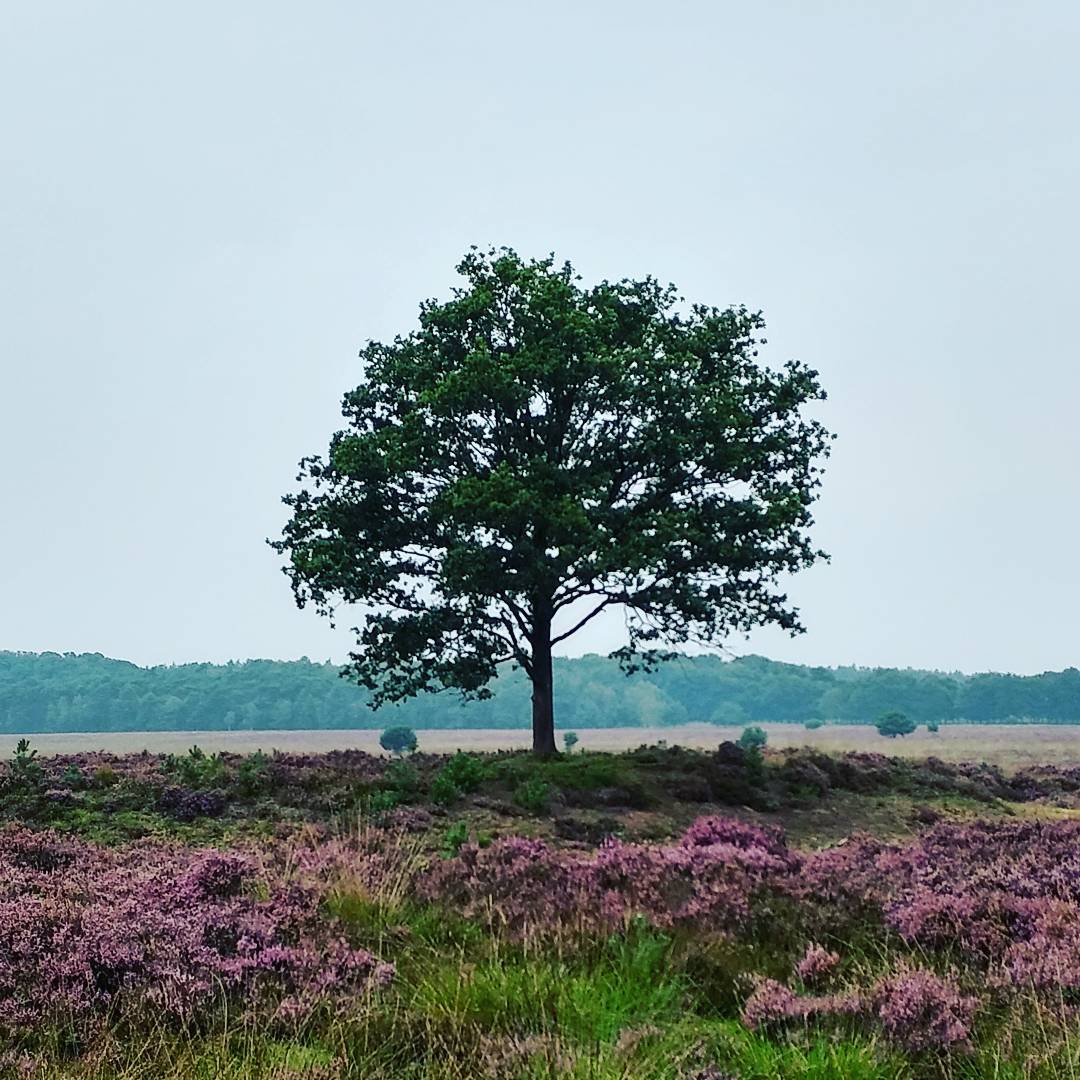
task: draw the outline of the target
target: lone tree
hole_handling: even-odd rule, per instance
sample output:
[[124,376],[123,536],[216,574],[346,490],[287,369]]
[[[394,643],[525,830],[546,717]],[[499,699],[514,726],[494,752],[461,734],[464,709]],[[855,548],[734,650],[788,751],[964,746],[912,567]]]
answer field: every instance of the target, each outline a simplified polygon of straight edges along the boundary
[[756,362],[763,318],[743,308],[681,307],[675,290],[650,278],[584,286],[569,264],[524,260],[510,250],[471,250],[456,268],[466,281],[447,302],[423,302],[416,331],[362,349],[363,382],[343,399],[344,429],[333,435],[327,456],[303,459],[297,479],[305,487],[284,499],[292,515],[274,549],[283,554],[296,599],[331,617],[340,603],[362,606],[356,651],[343,672],[371,691],[371,707],[450,687],[483,699],[500,663],[516,663],[532,681],[533,748],[540,755],[554,754],[552,650],[610,607],[624,611],[629,644],[615,653],[627,671],[651,667],[679,643],[719,644],[728,634],[768,623],[800,633],[799,617],[777,585],[780,575],[809,566],[821,556],[806,536],[830,434],[802,408],[825,397],[815,371],[795,361],[774,372]]
[[398,755],[416,752],[418,745],[417,737],[413,729],[407,726],[393,726],[385,729],[380,736],[379,743],[382,748],[388,752]]
[[875,725],[880,735],[892,738],[899,736],[903,737],[916,731],[918,726],[916,722],[912,720],[905,714],[899,711],[891,711],[883,714],[876,720]]

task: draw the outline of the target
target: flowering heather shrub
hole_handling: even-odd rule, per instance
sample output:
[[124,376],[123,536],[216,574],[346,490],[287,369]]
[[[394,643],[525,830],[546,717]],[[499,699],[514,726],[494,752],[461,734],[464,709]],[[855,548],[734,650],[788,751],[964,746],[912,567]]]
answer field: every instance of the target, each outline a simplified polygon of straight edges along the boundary
[[815,999],[801,998],[786,986],[772,979],[760,979],[745,1004],[742,1013],[743,1022],[749,1027],[755,1030],[805,1017]]
[[799,898],[826,911],[853,905],[876,909],[905,940],[923,947],[961,946],[968,961],[1004,981],[1021,986],[1080,986],[1080,821],[1021,821],[965,824],[939,823],[910,844],[894,846],[863,838],[804,859],[801,875],[786,884]]
[[913,1052],[928,1050],[971,1050],[970,1032],[977,999],[961,994],[953,984],[926,970],[907,968],[881,981],[874,989],[873,1004],[883,1029],[890,1038],[904,1049]]
[[779,882],[796,869],[799,859],[786,849],[780,832],[722,818],[704,818],[695,823],[679,843],[667,846],[606,841],[595,855],[563,852],[542,841],[517,837],[498,840],[485,849],[464,844],[459,858],[431,865],[418,883],[418,892],[427,899],[449,901],[471,915],[491,915],[514,930],[567,926],[613,928],[641,915],[657,926],[700,925],[712,928],[734,927],[749,915],[752,897],[761,886]]
[[318,907],[318,894],[265,869],[258,877],[255,862],[246,855],[145,844],[120,851],[14,827],[0,831],[0,1037],[64,1022],[88,1036],[107,1010],[148,1008],[181,1021],[194,1020],[214,1010],[225,996],[266,1018],[288,1023],[300,1022],[318,1010],[341,1008],[358,994],[389,981],[393,970],[365,951],[350,947]]
[[846,1018],[877,1026],[900,1048],[914,1053],[930,1050],[940,1052],[971,1050],[970,1035],[977,999],[961,994],[954,984],[924,969],[901,967],[897,972],[880,980],[866,991],[855,988],[840,994],[824,996],[800,996],[782,984],[770,979],[760,979],[743,1007],[742,1020],[751,1029],[769,1029],[811,1019]]
[[835,969],[840,960],[839,954],[829,950],[815,943],[811,943],[796,968],[796,973],[805,984],[812,985],[824,982]]

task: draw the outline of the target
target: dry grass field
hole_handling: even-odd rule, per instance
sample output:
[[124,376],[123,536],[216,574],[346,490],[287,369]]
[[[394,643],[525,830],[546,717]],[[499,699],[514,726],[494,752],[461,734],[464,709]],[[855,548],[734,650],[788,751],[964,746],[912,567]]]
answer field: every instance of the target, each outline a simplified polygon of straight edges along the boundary
[[[949,725],[932,735],[924,729],[904,738],[885,739],[871,726],[826,726],[813,732],[795,724],[765,724],[772,748],[807,746],[831,752],[854,750],[920,758],[932,755],[948,761],[985,761],[1009,769],[1035,764],[1080,765],[1080,726],[1044,725]],[[257,749],[308,752],[355,748],[378,752],[378,731],[362,730],[340,731],[302,730],[292,731],[104,733],[44,734],[29,736],[33,745],[44,755],[102,749],[113,752],[183,752],[195,742],[207,751],[251,752]],[[582,749],[618,751],[661,740],[691,747],[708,748],[725,739],[736,738],[740,729],[702,724],[667,727],[580,729]],[[421,749],[429,752],[486,751],[527,748],[531,736],[525,729],[459,729],[418,731]]]

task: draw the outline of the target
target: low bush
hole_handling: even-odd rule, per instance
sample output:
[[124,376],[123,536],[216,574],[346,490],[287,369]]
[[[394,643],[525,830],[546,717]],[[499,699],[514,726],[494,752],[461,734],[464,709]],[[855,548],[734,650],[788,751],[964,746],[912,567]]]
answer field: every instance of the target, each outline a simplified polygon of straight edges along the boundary
[[515,790],[513,796],[514,803],[529,813],[534,814],[544,814],[549,811],[552,792],[551,785],[538,776],[533,776],[519,785]]
[[466,793],[473,793],[477,791],[487,777],[487,769],[485,764],[478,756],[458,751],[445,763],[439,776],[443,776],[460,791]]
[[386,751],[397,755],[415,752],[418,746],[418,741],[415,731],[409,726],[394,726],[384,729],[379,738],[379,744]]

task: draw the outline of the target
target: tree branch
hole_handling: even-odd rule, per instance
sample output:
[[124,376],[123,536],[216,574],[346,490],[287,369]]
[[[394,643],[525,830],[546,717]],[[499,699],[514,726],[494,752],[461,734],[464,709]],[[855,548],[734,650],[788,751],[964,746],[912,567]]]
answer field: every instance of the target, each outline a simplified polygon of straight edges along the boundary
[[607,597],[588,614],[569,630],[555,637],[551,641],[551,645],[554,646],[574,634],[601,612],[605,607],[614,602],[614,597]]

